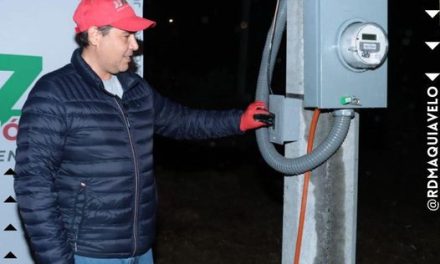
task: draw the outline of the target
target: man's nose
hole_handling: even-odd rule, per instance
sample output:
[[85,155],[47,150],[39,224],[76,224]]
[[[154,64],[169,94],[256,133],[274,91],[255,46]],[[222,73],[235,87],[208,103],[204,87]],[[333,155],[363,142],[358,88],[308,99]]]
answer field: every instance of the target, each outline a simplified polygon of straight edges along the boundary
[[130,50],[131,48],[134,52],[135,51],[139,49],[139,46],[136,39],[135,34],[131,34],[130,37]]

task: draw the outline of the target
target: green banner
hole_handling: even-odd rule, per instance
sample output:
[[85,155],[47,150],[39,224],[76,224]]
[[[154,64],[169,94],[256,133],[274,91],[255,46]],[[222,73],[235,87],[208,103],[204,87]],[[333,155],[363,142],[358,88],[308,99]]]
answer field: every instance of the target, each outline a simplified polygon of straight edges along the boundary
[[4,124],[13,117],[21,115],[21,111],[12,108],[27,90],[29,87],[42,71],[42,57],[34,56],[13,55],[5,54],[0,54],[0,71],[12,71],[13,73],[0,89],[0,125]]

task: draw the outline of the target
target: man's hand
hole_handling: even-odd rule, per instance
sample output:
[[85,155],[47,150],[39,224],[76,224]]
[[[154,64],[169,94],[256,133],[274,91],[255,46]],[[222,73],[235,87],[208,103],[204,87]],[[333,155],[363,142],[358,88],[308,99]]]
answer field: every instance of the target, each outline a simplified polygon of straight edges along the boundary
[[266,106],[263,101],[255,101],[249,105],[244,113],[242,114],[240,124],[240,130],[244,132],[250,129],[255,129],[264,126],[271,126],[273,123],[274,115],[268,111]]

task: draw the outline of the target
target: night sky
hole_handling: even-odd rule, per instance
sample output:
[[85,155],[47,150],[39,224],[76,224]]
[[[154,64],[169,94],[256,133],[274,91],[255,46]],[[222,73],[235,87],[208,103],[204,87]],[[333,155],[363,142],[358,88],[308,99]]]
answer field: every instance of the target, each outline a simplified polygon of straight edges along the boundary
[[[372,223],[389,222],[396,226],[404,226],[392,236],[383,238],[394,240],[404,239],[407,231],[414,236],[414,253],[403,248],[404,254],[417,256],[411,263],[429,263],[439,253],[433,253],[440,243],[429,241],[421,241],[429,233],[438,231],[439,214],[429,212],[426,208],[426,101],[426,88],[432,85],[438,85],[440,78],[433,82],[425,77],[424,72],[440,72],[439,54],[440,47],[432,51],[425,45],[424,41],[440,41],[440,25],[439,16],[432,19],[425,13],[424,9],[439,9],[439,2],[434,0],[414,1],[403,1],[393,0],[389,2],[389,35],[390,47],[388,61],[388,109],[360,110],[359,213],[359,231],[358,254],[362,255],[358,263],[380,263],[376,262],[361,262],[364,251],[370,250],[366,237],[373,227],[364,219],[371,218]],[[248,25],[241,24],[242,18],[246,16],[242,1],[210,1],[144,0],[144,15],[158,22],[157,27],[144,33],[145,77],[160,93],[188,106],[214,109],[243,108],[253,100],[261,54],[265,39],[272,17],[276,1],[250,0]],[[176,168],[180,170],[218,168],[217,159],[227,166],[237,160],[264,165],[257,152],[253,134],[244,137],[192,143],[171,141],[158,137],[156,145],[156,159],[158,166]],[[282,66],[277,66],[273,87],[281,92],[284,87],[284,70]],[[240,45],[243,40],[243,28],[247,26],[249,34],[246,48]],[[275,176],[274,181],[278,191],[282,192],[282,179]],[[281,48],[278,65],[285,65],[285,56]],[[239,63],[243,51],[247,52],[244,65]],[[385,243],[378,237],[370,239],[377,244]],[[244,75],[240,75],[240,64],[246,70]],[[375,215],[374,212],[389,212],[388,215]],[[390,261],[381,263],[407,263]]]
[[[161,93],[179,102],[194,107],[221,109],[232,107],[244,108],[254,97],[257,77],[262,51],[267,31],[270,25],[276,1],[251,0],[250,13],[248,22],[249,38],[247,50],[244,96],[239,96],[239,67],[240,41],[241,33],[240,24],[243,13],[241,1],[223,1],[216,4],[204,1],[193,1],[189,2],[168,0],[162,1],[145,0],[145,16],[158,22],[157,27],[145,32],[144,50],[145,58],[145,78]],[[430,51],[423,41],[440,40],[440,28],[438,16],[433,20],[422,10],[438,8],[438,1],[401,1],[389,1],[389,35],[390,47],[388,60],[389,70],[388,103],[389,107],[385,109],[361,110],[361,150],[381,150],[392,140],[402,148],[414,151],[422,145],[425,124],[425,90],[430,81],[424,76],[424,72],[440,71],[440,66],[435,61],[440,49]],[[274,89],[282,93],[284,86],[284,75],[285,53],[281,48],[274,79]],[[410,153],[402,159],[411,158]],[[174,23],[169,23],[169,19],[173,19]]]

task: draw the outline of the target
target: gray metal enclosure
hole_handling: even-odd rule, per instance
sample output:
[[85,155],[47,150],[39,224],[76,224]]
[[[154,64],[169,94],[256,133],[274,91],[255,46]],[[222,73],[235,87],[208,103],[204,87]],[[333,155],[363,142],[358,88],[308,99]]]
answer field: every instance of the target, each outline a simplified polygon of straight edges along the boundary
[[[362,71],[349,69],[342,61],[338,53],[338,40],[343,30],[350,24],[357,22],[373,22],[387,30],[387,0],[306,0],[304,4],[304,57],[305,107],[336,108],[387,107],[387,61],[377,69]],[[344,105],[340,103],[340,99],[345,96],[354,96],[360,99],[360,105]]]

